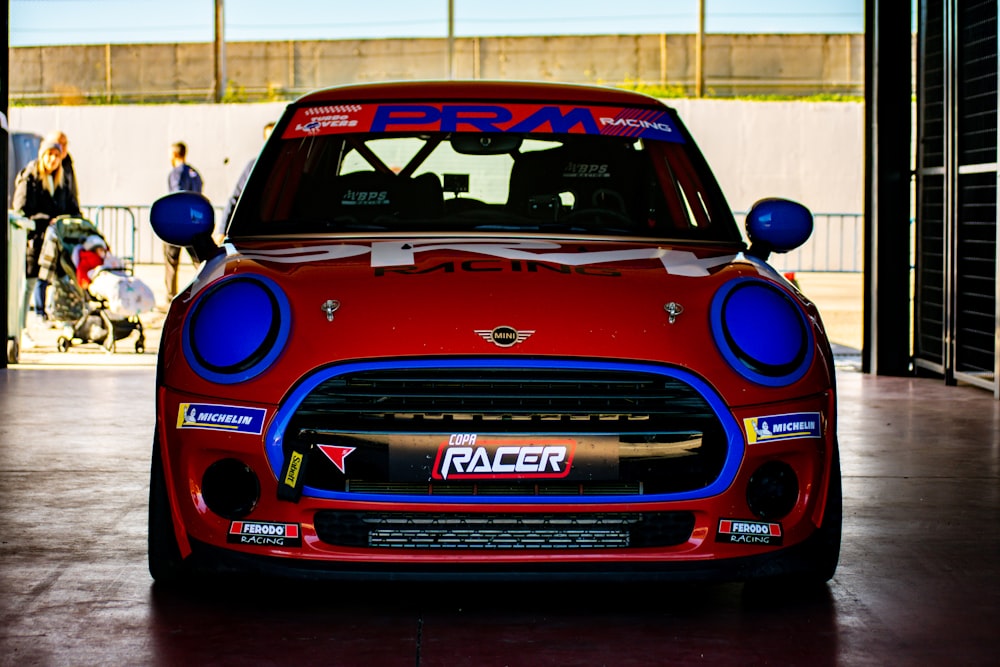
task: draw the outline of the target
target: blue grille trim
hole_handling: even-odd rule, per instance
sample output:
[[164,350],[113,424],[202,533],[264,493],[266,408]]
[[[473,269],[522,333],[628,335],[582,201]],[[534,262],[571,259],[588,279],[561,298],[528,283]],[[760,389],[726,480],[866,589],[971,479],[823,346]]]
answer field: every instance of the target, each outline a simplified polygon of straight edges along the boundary
[[274,475],[279,478],[283,462],[283,435],[300,404],[320,384],[336,376],[377,370],[434,369],[494,369],[501,367],[512,369],[581,370],[629,372],[654,374],[677,379],[693,387],[709,404],[723,427],[727,442],[725,462],[717,479],[707,487],[688,492],[651,495],[626,499],[621,496],[527,497],[506,498],[502,497],[401,495],[349,493],[304,487],[304,495],[315,498],[359,502],[375,502],[432,504],[536,504],[543,505],[639,502],[643,503],[702,499],[721,494],[731,485],[743,460],[745,444],[741,429],[723,401],[706,382],[686,371],[656,365],[630,362],[542,359],[463,358],[450,359],[384,360],[346,363],[321,369],[299,384],[280,408],[267,431],[265,442],[266,453]]

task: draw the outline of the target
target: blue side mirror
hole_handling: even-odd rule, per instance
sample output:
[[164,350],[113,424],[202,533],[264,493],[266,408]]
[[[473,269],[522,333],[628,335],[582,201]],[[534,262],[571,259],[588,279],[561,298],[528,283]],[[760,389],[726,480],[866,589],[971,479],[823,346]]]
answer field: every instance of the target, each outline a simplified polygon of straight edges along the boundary
[[205,236],[211,237],[214,227],[214,210],[208,199],[199,193],[183,191],[169,194],[155,201],[150,210],[150,223],[155,233],[165,242],[181,246],[196,246],[202,244]]
[[770,198],[761,200],[754,204],[747,216],[745,226],[751,243],[750,254],[766,260],[771,252],[784,253],[799,247],[807,241],[813,230],[813,218],[811,212],[803,205],[793,201],[779,198]]

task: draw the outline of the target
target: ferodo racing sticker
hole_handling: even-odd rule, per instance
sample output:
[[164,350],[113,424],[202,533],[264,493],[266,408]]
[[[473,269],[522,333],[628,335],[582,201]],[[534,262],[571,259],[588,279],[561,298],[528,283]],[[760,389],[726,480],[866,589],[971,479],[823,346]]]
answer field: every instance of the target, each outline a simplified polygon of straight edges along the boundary
[[301,536],[300,525],[295,523],[287,523],[252,521],[232,521],[227,536],[227,543],[261,546],[296,547],[301,547]]
[[782,529],[780,524],[776,523],[734,519],[720,519],[716,538],[717,542],[740,544],[778,546],[782,545]]
[[441,480],[547,479],[565,478],[571,473],[576,445],[574,440],[519,438],[496,438],[482,437],[472,432],[452,435],[439,447],[432,471],[432,478]]
[[283,135],[284,139],[346,133],[463,132],[500,133],[504,132],[609,135],[652,139],[680,143],[684,140],[669,114],[661,110],[608,106],[594,106],[467,102],[435,103],[407,103],[351,104],[307,107],[298,109]]

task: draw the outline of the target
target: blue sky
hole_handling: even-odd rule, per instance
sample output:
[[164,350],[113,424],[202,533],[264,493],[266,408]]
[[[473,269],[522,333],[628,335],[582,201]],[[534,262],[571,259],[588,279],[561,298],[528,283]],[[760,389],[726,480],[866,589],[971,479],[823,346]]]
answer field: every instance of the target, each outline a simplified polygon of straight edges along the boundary
[[[214,0],[10,0],[10,46],[168,42],[211,42],[214,37]],[[225,34],[227,41],[250,41],[400,37],[447,37],[448,0],[225,0]],[[455,36],[570,34],[692,33],[697,30],[698,0],[454,0]],[[705,0],[707,33],[861,33],[864,29],[864,0]]]

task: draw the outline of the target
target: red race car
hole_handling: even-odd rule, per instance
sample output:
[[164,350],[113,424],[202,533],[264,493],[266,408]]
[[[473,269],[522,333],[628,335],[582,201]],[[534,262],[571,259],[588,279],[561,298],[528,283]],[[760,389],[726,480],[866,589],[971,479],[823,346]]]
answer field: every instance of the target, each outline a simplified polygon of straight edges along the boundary
[[782,199],[762,199],[747,216],[747,244],[696,144],[672,109],[645,95],[598,87],[508,82],[417,82],[346,86],[311,93],[288,106],[257,161],[220,247],[212,242],[213,208],[203,196],[181,191],[158,200],[150,211],[153,228],[168,243],[192,247],[206,262],[169,309],[159,355],[149,514],[149,568],[156,581],[179,581],[201,572],[234,571],[314,578],[562,578],[744,581],[766,577],[825,583],[837,569],[842,518],[833,357],[816,307],[765,261],[808,240],[813,218],[803,205]]

